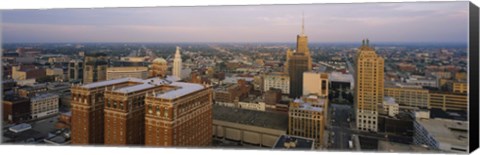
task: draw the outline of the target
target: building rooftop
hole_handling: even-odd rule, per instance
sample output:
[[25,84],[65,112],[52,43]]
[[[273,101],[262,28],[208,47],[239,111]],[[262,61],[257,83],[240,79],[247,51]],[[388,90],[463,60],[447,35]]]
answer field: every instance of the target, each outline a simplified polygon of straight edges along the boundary
[[441,151],[437,150],[429,149],[429,148],[417,145],[412,145],[399,143],[386,141],[382,140],[379,140],[378,143],[378,151],[383,152],[435,152],[439,153]]
[[386,104],[390,104],[391,105],[396,104],[395,99],[396,98],[385,96],[384,99],[383,103]]
[[136,78],[123,78],[105,81],[92,83],[80,86],[86,88],[93,88],[111,85],[120,83],[129,82],[136,82],[139,84],[119,88],[113,90],[113,92],[124,93],[134,92],[152,88],[163,85],[170,86],[174,86],[175,88],[168,91],[162,92],[156,92],[156,98],[172,99],[180,97],[200,90],[206,88],[204,85],[191,83],[179,82],[174,82],[179,80],[177,78],[170,77],[170,76],[164,79],[157,77],[143,80]]
[[338,82],[348,82],[353,83],[354,81],[353,75],[351,74],[344,74],[340,72],[331,72],[328,77],[329,79],[329,81]]
[[[327,101],[327,99],[321,98],[317,98],[319,97],[314,95],[310,95],[302,99],[296,99],[292,102],[299,103],[299,109],[312,111],[323,112],[323,108],[321,107],[324,107]],[[305,101],[306,98],[309,101]]]
[[281,135],[277,140],[275,143],[275,146],[274,144],[273,149],[285,149],[304,150],[313,150],[314,148],[314,139],[302,137],[286,135]]
[[31,99],[32,101],[37,100],[39,100],[51,97],[59,97],[59,95],[51,93],[44,93],[42,94],[37,94],[33,97]]
[[248,82],[251,82],[255,79],[252,77],[224,77],[226,78],[222,81],[225,83],[237,83],[238,81],[238,80],[242,79]]
[[257,111],[244,109],[234,108],[217,105],[213,104],[213,119],[218,120],[248,125],[261,127],[275,129],[285,131],[288,129],[288,116],[287,114],[272,112]]
[[9,130],[15,133],[19,133],[30,129],[33,127],[29,124],[23,123],[16,125],[9,128]]
[[156,95],[157,98],[172,99],[180,97],[206,88],[205,86],[198,84],[190,83],[178,82],[174,82],[169,85],[176,86],[177,86],[177,89],[175,89],[165,92],[157,94]]
[[134,66],[136,67],[111,67],[107,68],[107,72],[137,72],[141,71],[140,72],[144,71],[144,72],[148,71],[148,68],[146,67],[140,67]]
[[120,83],[129,82],[136,82],[140,83],[144,81],[142,79],[134,78],[126,77],[128,78],[122,78],[111,80],[96,82],[83,85],[81,87],[89,89],[100,87],[116,84]]
[[444,119],[417,119],[416,121],[420,124],[427,130],[429,134],[441,143],[443,142],[458,146],[468,146],[468,122],[464,121],[460,121]]

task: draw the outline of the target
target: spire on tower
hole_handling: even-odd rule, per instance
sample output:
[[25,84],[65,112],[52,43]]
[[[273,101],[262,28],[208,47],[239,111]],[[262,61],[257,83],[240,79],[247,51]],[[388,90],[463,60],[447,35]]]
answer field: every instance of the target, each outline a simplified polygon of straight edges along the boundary
[[304,35],[304,12],[302,12],[302,35]]

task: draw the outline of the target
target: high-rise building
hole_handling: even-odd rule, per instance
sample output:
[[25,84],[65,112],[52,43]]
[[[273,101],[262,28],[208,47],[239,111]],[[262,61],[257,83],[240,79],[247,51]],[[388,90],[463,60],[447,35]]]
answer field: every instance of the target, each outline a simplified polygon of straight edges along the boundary
[[275,73],[266,74],[264,77],[264,86],[263,90],[267,91],[271,89],[271,88],[280,89],[282,92],[282,94],[289,94],[290,92],[290,78],[288,74],[284,73],[275,72]]
[[92,83],[83,85],[73,85],[71,88],[71,108],[72,116],[71,143],[76,145],[97,144],[104,144],[104,96],[105,88],[110,86],[117,85],[117,87],[122,86],[128,85],[129,82],[123,79],[117,79],[118,82],[105,81],[97,82]]
[[156,77],[144,81],[138,80],[132,80],[131,83],[124,87],[118,86],[113,86],[105,88],[106,89],[105,94],[104,120],[105,136],[104,140],[106,145],[143,145],[145,142],[145,97],[147,93],[153,91],[160,92],[165,91],[167,87],[161,86],[168,81],[166,81]]
[[[179,82],[174,82],[175,78],[171,77],[161,78],[155,77],[150,79],[128,78],[124,78],[91,83],[82,85],[72,85],[72,144],[89,144],[132,145],[164,145],[167,141],[169,146],[204,146],[210,144],[212,133],[212,120],[211,115],[212,91],[210,87],[204,85]],[[166,140],[159,138],[160,134],[167,134],[164,132],[160,132],[159,129],[164,127],[169,129],[170,135],[163,135],[170,138]],[[202,128],[201,132],[193,132],[193,130]],[[151,113],[153,109],[156,113]],[[171,111],[164,111],[168,109]]]
[[181,79],[182,77],[182,61],[180,51],[180,47],[177,46],[176,49],[176,51],[173,64],[173,76],[177,76],[176,77]]
[[378,105],[383,103],[384,91],[384,59],[376,54],[373,48],[369,46],[369,40],[362,40],[362,45],[359,49],[359,51],[356,56],[355,67],[355,82],[356,84],[355,89],[354,106],[355,104],[356,123],[357,129],[364,131],[370,131],[377,132],[378,128]]
[[108,68],[107,69],[107,80],[111,80],[116,79],[128,77],[136,78],[145,79],[148,77],[148,68],[146,67],[110,67]]
[[312,69],[312,61],[309,50],[308,45],[308,37],[304,33],[304,22],[302,22],[302,33],[299,35],[297,35],[297,40],[296,51],[287,50],[286,62],[285,67],[285,71],[289,73],[290,79],[290,97],[296,98],[302,96],[303,86],[303,73]]
[[303,95],[307,95],[314,94],[323,97],[328,97],[329,85],[328,79],[328,75],[327,73],[313,72],[304,72],[303,77]]
[[166,60],[162,58],[156,58],[155,60],[154,58],[150,71],[150,76],[153,77],[166,77],[168,70],[168,64]]
[[288,134],[291,135],[304,137],[314,139],[315,141],[315,148],[320,148],[324,146],[325,125],[327,119],[328,99],[326,98],[315,95],[308,95],[298,99],[298,98],[293,101],[290,105],[288,115],[289,115],[288,126]]
[[85,58],[84,63],[83,83],[87,84],[89,83],[106,80],[106,72],[108,64],[107,57],[106,59],[106,54],[102,53],[95,53],[91,54],[86,54]]
[[83,61],[76,59],[69,61],[68,70],[68,77],[69,81],[74,81],[79,80],[77,81],[82,81],[83,77]]
[[207,87],[199,84],[176,82],[165,86],[165,90],[147,93],[145,101],[146,110],[145,119],[145,145],[150,146],[179,146],[192,147],[209,146],[212,141],[212,113],[213,91],[211,87]]

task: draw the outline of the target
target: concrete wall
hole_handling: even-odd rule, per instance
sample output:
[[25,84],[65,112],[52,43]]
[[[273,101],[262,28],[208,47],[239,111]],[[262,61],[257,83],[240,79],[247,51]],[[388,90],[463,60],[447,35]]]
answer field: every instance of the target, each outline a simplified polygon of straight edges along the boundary
[[251,144],[256,144],[272,148],[279,136],[286,134],[286,130],[281,130],[262,127],[241,124],[237,123],[218,120],[213,120],[213,136],[220,138],[224,138],[230,140],[245,142]]

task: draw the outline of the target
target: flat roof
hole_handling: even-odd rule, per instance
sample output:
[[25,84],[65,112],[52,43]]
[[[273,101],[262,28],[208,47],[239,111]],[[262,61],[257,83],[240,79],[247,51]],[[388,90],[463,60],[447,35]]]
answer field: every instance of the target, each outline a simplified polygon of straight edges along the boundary
[[206,86],[200,84],[180,82],[174,82],[179,80],[178,78],[168,77],[164,79],[157,77],[143,80],[138,78],[128,78],[123,78],[111,80],[92,83],[80,86],[86,88],[93,88],[127,82],[136,82],[139,84],[123,87],[113,90],[113,92],[126,93],[139,91],[152,88],[163,85],[168,86],[172,86],[177,87],[171,90],[164,92],[156,92],[156,98],[172,99],[187,95],[196,91],[203,90]]
[[[296,136],[285,135],[281,135],[273,147],[273,149],[285,149],[304,150],[310,150],[314,148],[314,139]],[[287,142],[287,143],[292,142],[296,143],[295,144],[295,147],[291,147],[289,148],[285,147],[285,143]]]
[[170,85],[179,87],[176,89],[175,89],[162,93],[156,94],[156,96],[157,98],[172,99],[187,95],[188,94],[201,90],[205,88],[205,86],[198,84],[192,83],[178,82],[174,82],[170,84]]
[[148,68],[146,67],[141,67],[134,66],[130,67],[111,67],[107,68],[107,72],[135,72],[144,71],[148,71]]
[[9,130],[15,133],[19,133],[33,128],[32,127],[30,124],[25,123],[21,123],[21,124],[16,125],[9,128]]
[[428,147],[425,147],[417,145],[412,145],[399,143],[386,141],[382,140],[379,140],[378,143],[378,151],[383,152],[440,152],[442,151],[426,148]]
[[346,82],[348,82],[353,83],[354,81],[353,75],[351,74],[344,74],[340,72],[331,72],[328,77],[329,81]]
[[103,81],[97,82],[86,84],[81,86],[82,88],[86,88],[88,89],[100,87],[116,84],[126,82],[136,82],[143,83],[143,80],[136,78],[132,78],[128,77],[126,78],[122,78],[110,80]]
[[417,119],[416,121],[424,127],[429,133],[434,138],[441,143],[448,143],[453,145],[460,146],[468,147],[468,125],[469,123],[465,121],[461,121],[442,119]]
[[31,100],[37,100],[46,98],[51,97],[59,97],[59,95],[51,93],[44,93],[42,94],[36,94],[36,96],[32,97]]
[[217,105],[213,104],[213,119],[218,120],[241,124],[261,127],[275,129],[285,131],[287,131],[288,127],[288,115],[283,113],[273,112],[268,112],[251,110],[236,108],[229,107]]

